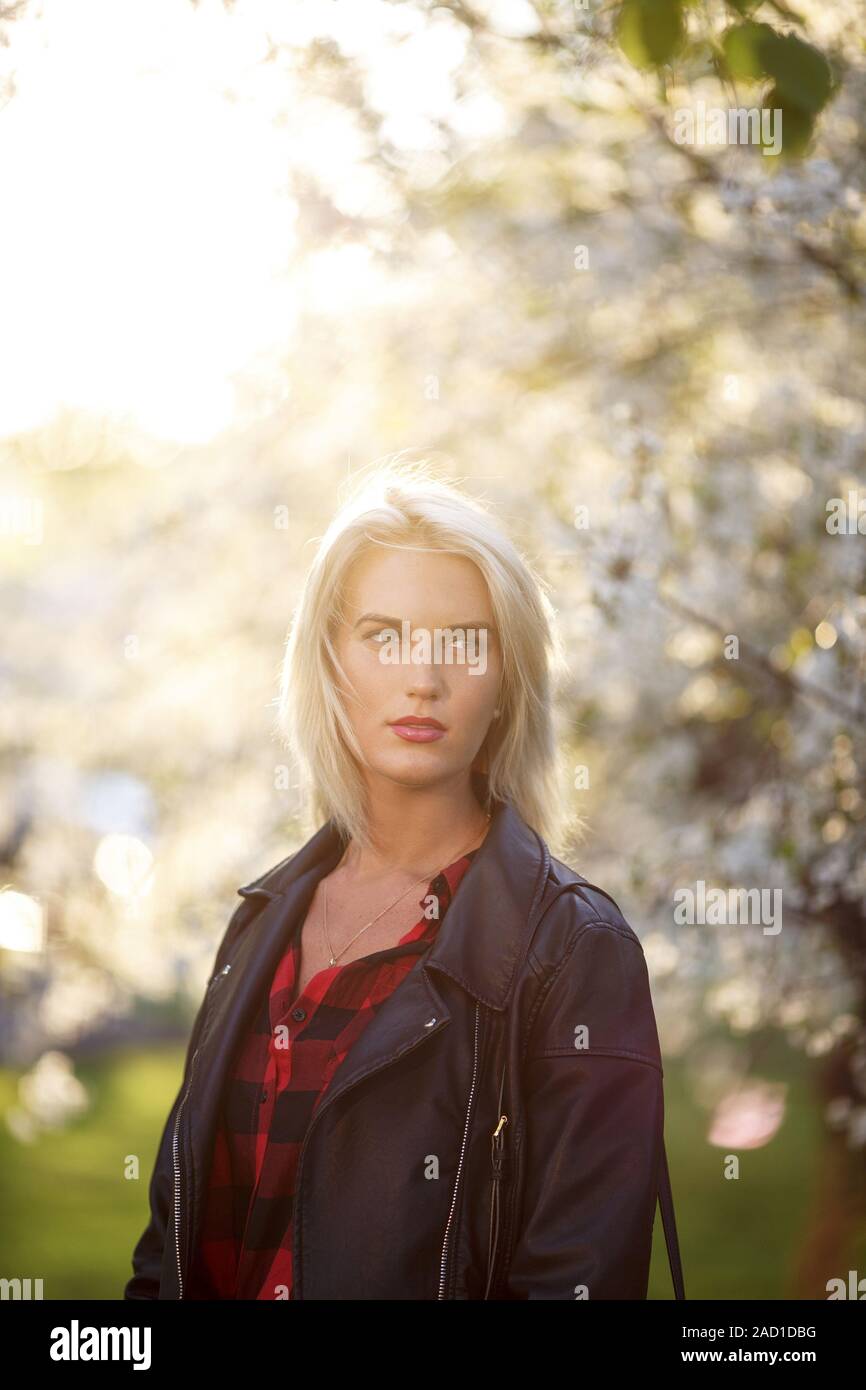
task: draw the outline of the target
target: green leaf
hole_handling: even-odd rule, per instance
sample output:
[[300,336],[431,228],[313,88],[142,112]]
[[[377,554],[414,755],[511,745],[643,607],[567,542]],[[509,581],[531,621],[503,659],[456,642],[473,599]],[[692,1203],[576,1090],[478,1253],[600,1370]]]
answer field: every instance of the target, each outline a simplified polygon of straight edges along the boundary
[[825,104],[833,87],[832,73],[828,62],[821,52],[792,34],[782,36],[771,31],[770,36],[761,40],[760,49],[765,71],[773,77],[783,104],[794,106],[806,112],[818,113]]
[[723,51],[730,76],[736,80],[758,80],[764,77],[766,71],[763,59],[762,48],[763,43],[777,36],[768,24],[747,22],[726,31],[723,41]]
[[763,107],[781,111],[781,127],[782,135],[780,157],[798,157],[805,153],[811,142],[814,131],[814,115],[798,106],[787,104],[781,92],[774,87],[763,102]]
[[684,26],[681,0],[625,0],[621,8],[617,29],[618,41],[629,60],[638,68],[661,67],[672,59],[681,46],[684,38]]

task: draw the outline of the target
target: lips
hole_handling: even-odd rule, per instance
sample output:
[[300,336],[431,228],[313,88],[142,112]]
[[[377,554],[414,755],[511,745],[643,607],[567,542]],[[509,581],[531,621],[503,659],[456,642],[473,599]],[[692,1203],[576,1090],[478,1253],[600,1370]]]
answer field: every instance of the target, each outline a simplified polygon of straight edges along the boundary
[[444,731],[445,727],[437,720],[431,717],[423,717],[408,715],[392,722],[392,727],[397,725],[401,726],[424,727],[428,727]]
[[392,722],[389,725],[397,736],[407,741],[418,743],[425,742],[432,742],[441,739],[446,731],[443,725],[437,720],[430,717],[406,716]]

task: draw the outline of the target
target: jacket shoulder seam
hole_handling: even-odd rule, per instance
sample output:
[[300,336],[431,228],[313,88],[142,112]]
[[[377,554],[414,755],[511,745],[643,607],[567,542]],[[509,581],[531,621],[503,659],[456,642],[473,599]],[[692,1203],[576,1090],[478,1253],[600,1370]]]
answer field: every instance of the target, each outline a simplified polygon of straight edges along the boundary
[[545,981],[545,971],[533,948],[529,953],[529,960],[536,974],[542,982],[544,988],[549,986],[586,931],[594,927],[601,927],[616,933],[633,944],[643,953],[643,946],[633,928],[628,924],[618,924],[598,916],[579,921],[576,927],[573,939],[569,941],[559,961],[552,967],[549,980]]
[[599,916],[595,916],[580,923],[577,932],[578,938],[589,928],[594,926],[603,927],[613,931],[630,941],[642,950],[641,942],[634,930],[628,923],[615,923]]
[[617,911],[621,913],[619,905],[613,897],[603,888],[580,875],[567,864],[562,861],[557,861],[559,866],[575,877],[567,877],[560,879],[554,875],[554,881],[561,886],[572,885],[575,893],[589,908],[594,913],[598,914],[598,906],[590,899],[587,889],[605,898]]

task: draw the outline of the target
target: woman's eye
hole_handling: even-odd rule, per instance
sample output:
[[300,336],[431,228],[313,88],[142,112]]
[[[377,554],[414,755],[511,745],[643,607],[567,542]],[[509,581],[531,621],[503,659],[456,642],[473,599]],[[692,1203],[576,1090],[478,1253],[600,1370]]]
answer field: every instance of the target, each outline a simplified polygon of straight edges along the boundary
[[[443,645],[450,647],[458,647],[467,648],[469,641],[469,633],[475,634],[475,644],[477,648],[479,642],[478,633],[484,629],[467,629],[469,630],[453,631],[447,635],[447,630],[443,630],[441,638]],[[401,635],[396,629],[385,627],[367,632],[363,640],[371,641],[376,645],[383,645],[387,642],[401,642]]]

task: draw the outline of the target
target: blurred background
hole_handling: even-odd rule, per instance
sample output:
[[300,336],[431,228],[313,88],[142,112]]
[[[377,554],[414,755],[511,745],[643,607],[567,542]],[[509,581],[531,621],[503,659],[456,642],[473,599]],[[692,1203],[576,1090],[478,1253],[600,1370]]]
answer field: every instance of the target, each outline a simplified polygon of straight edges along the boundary
[[[0,1128],[2,1276],[43,1277],[45,1298],[120,1298],[147,1213],[147,1186],[160,1132],[180,1082],[188,1031],[240,886],[302,844],[295,774],[273,732],[279,663],[299,585],[348,475],[387,454],[436,458],[491,504],[552,590],[570,667],[559,703],[561,771],[586,831],[568,859],[614,895],[645,946],[665,1058],[667,1142],[689,1298],[826,1298],[829,1278],[866,1277],[866,507],[863,322],[864,14],[854,0],[687,2],[683,0],[235,0],[22,0],[0,4],[0,539],[3,640],[0,656]],[[695,884],[783,892],[783,929],[675,921],[675,894]],[[781,112],[781,150],[758,120],[723,141],[713,111]],[[659,1220],[649,1296],[672,1297]]]

